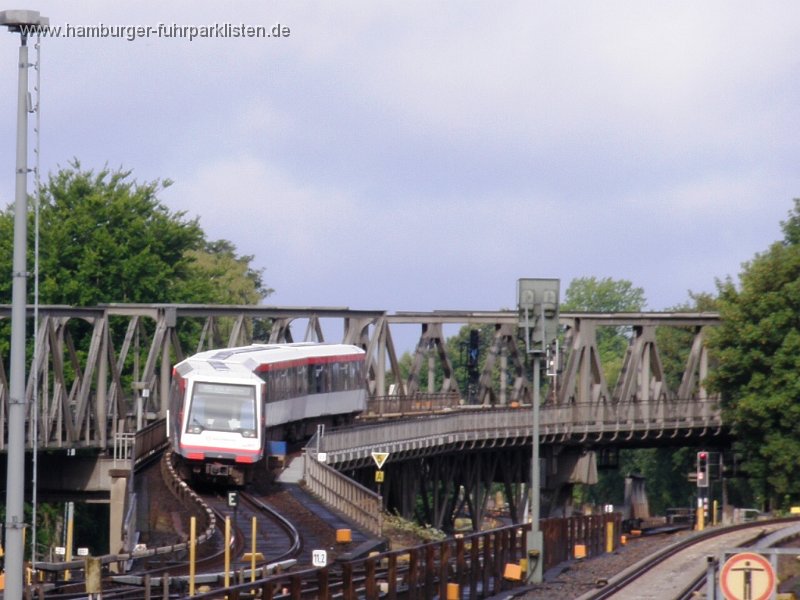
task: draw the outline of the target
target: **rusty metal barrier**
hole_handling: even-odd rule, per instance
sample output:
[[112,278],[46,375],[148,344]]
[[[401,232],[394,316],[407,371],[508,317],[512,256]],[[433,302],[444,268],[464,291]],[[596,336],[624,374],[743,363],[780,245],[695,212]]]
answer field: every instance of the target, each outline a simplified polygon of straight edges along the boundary
[[607,513],[599,515],[585,515],[566,518],[552,518],[540,520],[540,529],[543,533],[544,543],[544,569],[546,570],[573,558],[575,546],[581,544],[585,546],[587,558],[605,553],[606,547],[606,523],[614,523],[614,536],[613,540],[614,548],[618,548],[621,532],[622,517],[620,513]]
[[[444,540],[404,549],[390,551],[351,561],[337,561],[323,568],[285,570],[277,565],[264,569],[271,574],[254,581],[195,595],[196,599],[219,598],[222,592],[230,600],[253,596],[252,591],[256,590],[259,598],[270,600],[279,597],[306,600],[337,596],[345,600],[407,599],[412,600],[452,597],[454,586],[459,598],[487,598],[526,583],[506,577],[506,564],[519,562],[526,554],[529,525],[513,525],[497,529],[452,537]],[[609,521],[615,525],[614,546],[618,546],[622,515],[616,514],[541,520],[540,527],[544,535],[545,570],[571,558],[575,543],[585,544],[588,557],[604,554],[606,525]],[[100,557],[103,563],[168,553],[186,549],[186,543],[125,555]],[[41,565],[45,571],[81,570],[85,564],[81,561]],[[207,539],[212,533],[208,528],[201,538]]]
[[410,395],[389,395],[377,396],[368,398],[366,411],[358,418],[365,420],[377,418],[400,417],[409,415],[433,413],[451,410],[459,408],[462,403],[461,395],[456,391],[451,392],[429,393],[418,392]]
[[[451,586],[458,586],[460,598],[486,598],[521,584],[504,578],[505,565],[510,562],[518,562],[526,552],[525,533],[523,526],[509,526],[503,528],[456,537],[411,548],[386,552],[355,561],[339,562],[324,568],[302,570],[274,575],[252,583],[246,583],[227,588],[224,592],[229,600],[236,600],[242,596],[252,597],[251,592],[255,589],[259,598],[270,600],[279,596],[290,597],[294,600],[340,597],[344,600],[367,600],[390,599],[424,600],[435,597],[450,598]],[[222,590],[194,595],[196,599],[219,598]]]

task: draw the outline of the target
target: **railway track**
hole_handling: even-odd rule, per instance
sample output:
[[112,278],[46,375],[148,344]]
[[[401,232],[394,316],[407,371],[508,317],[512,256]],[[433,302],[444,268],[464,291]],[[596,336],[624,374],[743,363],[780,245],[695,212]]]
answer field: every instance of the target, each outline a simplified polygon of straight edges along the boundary
[[[234,507],[229,506],[228,496],[217,490],[197,493],[200,500],[216,518],[217,528],[213,539],[208,541],[203,552],[199,553],[195,563],[196,583],[198,587],[217,589],[224,584],[226,566],[229,581],[242,581],[267,575],[271,567],[277,564],[286,566],[294,563],[303,546],[301,534],[291,521],[262,499],[250,492],[238,491],[238,504]],[[189,565],[185,557],[178,563],[154,565],[145,561],[133,575],[113,578],[116,584],[132,583],[141,589],[147,578],[161,586],[160,577],[168,575],[178,588],[185,588],[188,583]],[[225,565],[226,518],[230,522],[229,549],[229,562]]]
[[297,557],[302,547],[302,538],[297,528],[285,517],[254,494],[247,492],[238,492],[239,504],[234,508],[228,506],[228,499],[217,492],[200,495],[216,515],[219,522],[223,528],[226,518],[230,518],[232,533],[232,556],[241,556],[246,553],[257,555],[259,564],[283,561]]
[[779,530],[792,523],[796,523],[798,519],[774,519],[707,531],[680,541],[632,566],[607,582],[601,589],[584,594],[579,600],[641,600],[664,597],[664,592],[676,600],[693,599],[695,593],[704,587],[707,575],[708,556],[716,557],[726,548],[752,546],[768,534]]

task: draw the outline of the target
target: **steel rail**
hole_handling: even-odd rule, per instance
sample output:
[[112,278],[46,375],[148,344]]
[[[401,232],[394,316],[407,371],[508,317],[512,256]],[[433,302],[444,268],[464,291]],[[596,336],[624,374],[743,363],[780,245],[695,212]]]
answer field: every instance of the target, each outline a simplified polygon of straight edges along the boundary
[[249,493],[240,493],[240,498],[255,507],[259,511],[265,514],[285,532],[290,542],[288,549],[281,554],[275,557],[270,557],[269,562],[278,562],[297,557],[301,552],[303,545],[302,536],[299,531],[290,520],[281,514],[276,510]]
[[[625,588],[647,573],[653,570],[669,558],[690,547],[700,542],[736,531],[760,528],[772,524],[797,522],[797,517],[765,520],[735,525],[718,529],[708,530],[674,544],[639,562],[609,580],[603,588],[594,592],[590,592],[580,597],[580,600],[606,600]],[[683,598],[695,589],[697,583],[695,579],[684,587],[675,598]],[[753,544],[766,534],[760,530],[754,537],[746,541],[745,545]],[[704,571],[701,578],[705,582],[706,575]]]

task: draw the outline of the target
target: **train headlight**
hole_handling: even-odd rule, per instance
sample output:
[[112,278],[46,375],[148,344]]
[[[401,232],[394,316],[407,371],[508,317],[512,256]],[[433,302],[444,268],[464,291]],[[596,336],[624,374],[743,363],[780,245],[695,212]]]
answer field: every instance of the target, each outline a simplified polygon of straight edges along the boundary
[[256,434],[255,430],[249,429],[245,429],[241,430],[241,435],[246,438],[255,438]]
[[187,428],[187,433],[194,434],[198,434],[202,433],[203,429],[203,427],[199,425],[195,424],[191,425]]

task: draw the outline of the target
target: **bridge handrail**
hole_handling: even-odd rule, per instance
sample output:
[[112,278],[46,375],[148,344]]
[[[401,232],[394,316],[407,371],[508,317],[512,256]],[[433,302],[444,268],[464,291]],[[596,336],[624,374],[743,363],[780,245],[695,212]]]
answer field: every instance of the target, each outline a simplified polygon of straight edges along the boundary
[[[447,414],[429,415],[423,418],[407,419],[397,422],[382,422],[362,425],[356,428],[326,431],[319,450],[331,453],[369,449],[381,449],[412,440],[431,440],[439,444],[454,443],[462,440],[529,437],[532,420],[527,418],[529,408],[489,408],[477,407],[473,410],[462,410]],[[565,406],[542,405],[540,415],[540,432],[547,435],[556,431],[563,433],[591,431],[610,431],[655,430],[676,426],[691,427],[720,427],[721,423],[718,404],[715,399],[668,401],[670,409],[647,413],[629,409],[615,419],[617,407],[609,405],[608,411],[597,409],[595,404],[576,403]]]
[[367,408],[362,417],[383,416],[390,414],[401,415],[451,409],[460,405],[461,397],[458,391],[430,393],[417,392],[412,394],[394,394],[373,396],[367,399]]
[[165,447],[168,442],[167,422],[165,418],[160,418],[147,425],[137,432],[135,437],[134,456],[134,464],[137,465],[156,454]]
[[319,461],[316,452],[309,447],[304,451],[304,481],[309,491],[320,498],[327,505],[332,507],[375,536],[380,537],[382,529],[382,497],[378,494],[357,483],[326,464]]

